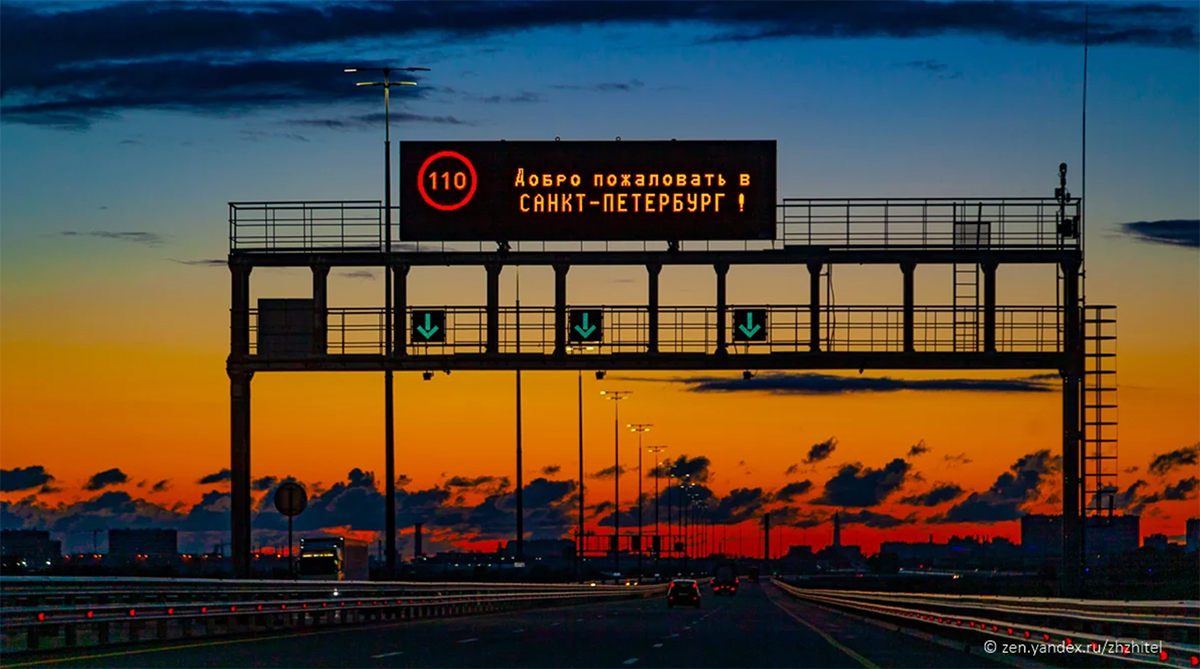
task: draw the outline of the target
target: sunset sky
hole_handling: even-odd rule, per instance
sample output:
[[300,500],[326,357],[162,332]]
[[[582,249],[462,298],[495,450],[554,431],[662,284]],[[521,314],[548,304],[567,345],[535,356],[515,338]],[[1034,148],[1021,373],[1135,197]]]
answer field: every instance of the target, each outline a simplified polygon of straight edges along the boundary
[[[393,140],[598,139],[777,139],[779,197],[1051,197],[1060,161],[1070,164],[1069,188],[1080,195],[1083,5],[1075,3],[483,3],[5,3],[0,8],[0,250],[0,520],[5,528],[48,528],[71,549],[91,545],[91,529],[178,526],[183,549],[209,550],[229,527],[229,295],[227,201],[382,199],[380,91],[359,89],[345,66],[380,63],[430,67],[393,98]],[[873,552],[881,541],[973,534],[1019,538],[1019,514],[1060,510],[1061,402],[1057,388],[1023,372],[906,373],[867,370],[863,377],[905,379],[900,390],[861,390],[798,370],[740,385],[740,374],[611,372],[603,382],[584,372],[585,460],[589,529],[611,522],[612,478],[594,475],[613,464],[613,407],[600,390],[634,390],[621,405],[621,422],[654,423],[644,445],[665,445],[675,468],[703,481],[716,518],[743,526],[747,554],[759,546],[751,529],[769,509],[785,543],[828,544],[835,510],[847,518],[842,540]],[[1095,4],[1091,7],[1087,115],[1087,302],[1117,306],[1121,505],[1142,515],[1142,534],[1182,535],[1186,517],[1196,517],[1200,411],[1200,25],[1195,3]],[[397,375],[397,472],[402,475],[400,525],[424,522],[435,550],[454,545],[491,548],[514,533],[514,373],[457,372],[426,382],[416,373]],[[253,381],[253,472],[257,509],[255,542],[276,543],[282,525],[268,497],[287,476],[303,482],[314,499],[297,527],[372,534],[383,526],[383,379],[380,373],[260,374]],[[531,537],[569,536],[576,519],[576,373],[524,373],[524,462]],[[736,267],[729,274],[729,304],[806,304],[807,269]],[[483,305],[483,269],[417,268],[409,274],[409,305]],[[588,304],[645,304],[645,270],[624,267],[572,269],[568,300]],[[895,267],[836,267],[837,304],[900,304],[900,272]],[[1054,305],[1054,269],[1012,266],[999,269],[999,303]],[[711,268],[666,268],[661,279],[662,305],[711,305],[716,290]],[[379,306],[384,297],[381,271],[337,269],[330,278],[330,307]],[[309,270],[254,269],[251,297],[309,297]],[[522,270],[522,306],[553,305],[553,273],[548,267]],[[949,304],[951,270],[918,268],[917,304]],[[1014,379],[1003,390],[926,389],[920,379]],[[636,474],[621,477],[622,508],[636,506]],[[625,432],[621,465],[637,468],[637,438]],[[504,271],[502,301],[515,298],[514,271]]]

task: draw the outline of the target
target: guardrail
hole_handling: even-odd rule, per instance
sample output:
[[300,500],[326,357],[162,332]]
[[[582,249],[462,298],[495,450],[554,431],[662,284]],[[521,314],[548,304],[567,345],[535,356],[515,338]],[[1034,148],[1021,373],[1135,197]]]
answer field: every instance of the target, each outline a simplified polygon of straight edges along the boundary
[[970,645],[1023,643],[1024,654],[1050,660],[1057,655],[1092,655],[1114,660],[1166,667],[1200,667],[1200,601],[1158,601],[1130,602],[1037,598],[972,596],[832,590],[799,588],[776,578],[773,582],[788,594],[799,599],[884,620],[901,627],[922,628],[935,633],[966,639]]
[[624,599],[661,595],[666,585],[633,586],[578,584],[383,583],[334,581],[222,581],[198,579],[82,579],[17,577],[0,580],[4,600],[0,612],[0,632],[2,653],[31,652],[229,634],[248,634],[278,629],[466,615],[536,607],[578,604],[607,599]]

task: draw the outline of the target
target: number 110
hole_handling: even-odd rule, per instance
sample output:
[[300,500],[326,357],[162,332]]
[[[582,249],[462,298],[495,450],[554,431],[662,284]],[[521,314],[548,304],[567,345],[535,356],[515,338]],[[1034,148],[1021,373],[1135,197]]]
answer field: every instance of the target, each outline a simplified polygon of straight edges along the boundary
[[467,183],[467,175],[462,171],[454,173],[452,178],[450,172],[443,172],[439,175],[438,173],[431,172],[428,176],[431,182],[431,186],[432,190],[438,190],[439,176],[441,176],[442,190],[450,190],[451,180],[453,183],[453,188],[457,190],[465,190]]

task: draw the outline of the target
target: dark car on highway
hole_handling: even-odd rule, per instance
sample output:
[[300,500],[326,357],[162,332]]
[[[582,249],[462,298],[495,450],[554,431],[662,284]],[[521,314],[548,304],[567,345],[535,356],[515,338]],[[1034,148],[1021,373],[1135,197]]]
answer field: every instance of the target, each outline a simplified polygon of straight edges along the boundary
[[699,586],[695,580],[688,580],[681,579],[672,581],[668,590],[668,607],[672,608],[677,605],[686,605],[693,606],[697,608],[701,606]]

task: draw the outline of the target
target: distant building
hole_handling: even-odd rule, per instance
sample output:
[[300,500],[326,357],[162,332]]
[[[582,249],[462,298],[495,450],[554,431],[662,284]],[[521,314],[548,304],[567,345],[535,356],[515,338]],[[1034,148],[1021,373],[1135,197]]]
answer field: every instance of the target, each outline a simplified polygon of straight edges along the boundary
[[[1135,515],[1118,516],[1096,516],[1086,518],[1085,540],[1088,556],[1109,556],[1137,550],[1141,546],[1140,517]],[[1062,555],[1062,516],[1029,514],[1021,518],[1021,544],[1023,553],[1030,557],[1054,557]]]
[[1200,550],[1200,518],[1191,518],[1186,521],[1186,552],[1194,552]]
[[7,563],[19,564],[25,562],[24,567],[33,568],[42,568],[56,564],[62,557],[61,542],[51,540],[48,531],[38,530],[1,530],[0,535],[0,552]]
[[109,556],[116,558],[131,558],[141,555],[160,557],[172,557],[178,554],[177,531],[172,529],[113,529],[108,531],[109,549]]
[[1169,542],[1167,535],[1161,533],[1149,535],[1144,539],[1143,546],[1146,548],[1158,551],[1167,551]]

